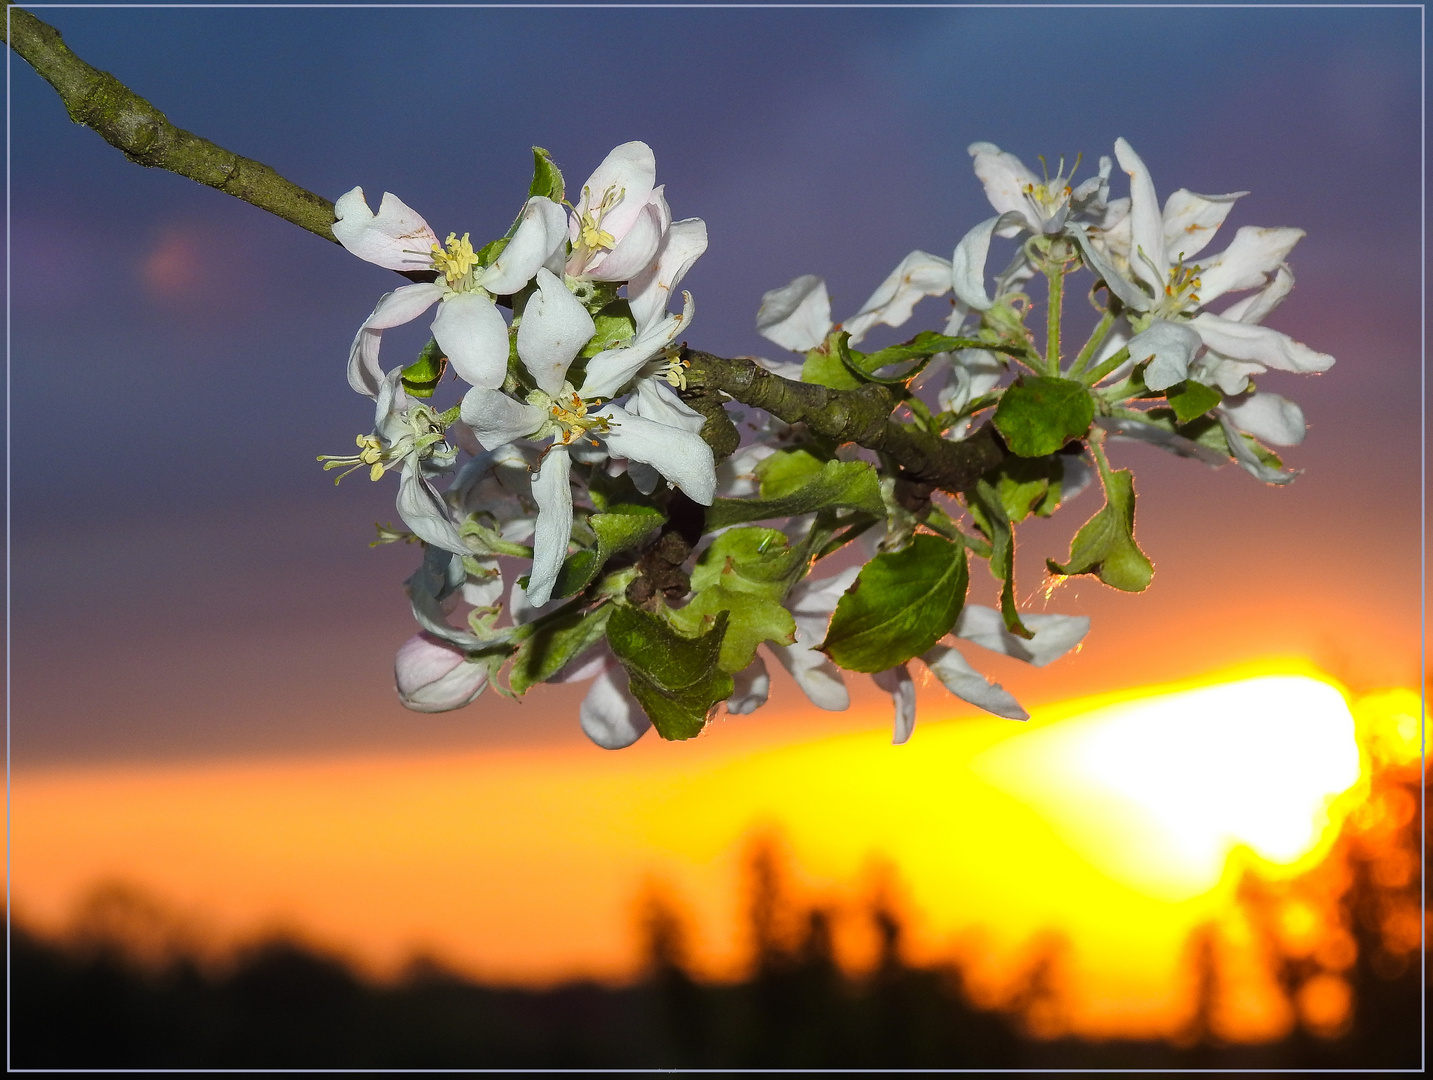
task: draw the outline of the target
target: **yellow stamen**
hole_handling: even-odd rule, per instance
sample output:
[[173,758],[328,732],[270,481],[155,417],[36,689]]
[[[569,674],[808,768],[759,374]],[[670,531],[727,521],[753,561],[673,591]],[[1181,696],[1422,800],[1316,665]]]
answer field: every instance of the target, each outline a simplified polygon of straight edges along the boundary
[[459,239],[455,233],[450,233],[444,247],[434,244],[431,249],[434,268],[444,275],[450,288],[456,288],[478,264],[478,258],[470,242],[470,234],[466,233]]

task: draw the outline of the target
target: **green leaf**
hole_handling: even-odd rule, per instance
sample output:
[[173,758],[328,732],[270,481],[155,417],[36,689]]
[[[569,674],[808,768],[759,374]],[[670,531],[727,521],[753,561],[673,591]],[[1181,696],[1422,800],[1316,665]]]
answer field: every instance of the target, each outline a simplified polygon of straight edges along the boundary
[[607,640],[614,654],[628,672],[631,691],[663,739],[684,740],[700,734],[716,704],[730,696],[733,689],[733,677],[720,669],[719,662],[728,616],[719,612],[711,629],[695,639],[680,634],[664,620],[634,607],[616,607],[607,625]]
[[617,347],[632,337],[635,332],[635,324],[627,299],[617,299],[606,304],[593,317],[597,332],[579,353],[580,357],[589,358],[607,349]]
[[403,369],[401,376],[404,390],[413,397],[428,398],[432,396],[446,368],[447,361],[435,340],[431,340],[423,349],[414,363]]
[[[836,330],[832,332],[823,343],[807,353],[800,381],[828,386],[834,389],[856,389],[862,384],[862,380],[848,368],[849,355],[848,332]],[[842,359],[842,352],[847,354],[847,360]]]
[[514,653],[508,679],[511,690],[519,696],[532,686],[545,681],[601,640],[613,609],[611,605],[605,604],[593,612],[585,612],[573,604],[535,622],[533,631]]
[[980,479],[973,491],[967,493],[968,508],[979,527],[991,542],[988,566],[993,576],[1002,583],[1001,596],[1001,612],[1007,629],[1013,634],[1029,640],[1033,635],[1020,620],[1014,597],[1014,554],[1015,542],[1013,528],[998,490],[988,480]]
[[491,241],[476,252],[480,266],[485,268],[493,264],[505,248],[511,237],[511,229],[509,235]]
[[753,470],[759,482],[758,497],[767,500],[781,498],[798,490],[809,483],[821,473],[827,461],[802,448],[788,451],[778,451],[760,462]]
[[1185,380],[1166,389],[1165,396],[1173,410],[1179,423],[1187,423],[1206,413],[1220,403],[1222,396],[1218,390],[1193,380]]
[[532,149],[534,158],[534,171],[528,197],[543,196],[561,204],[566,196],[562,173],[553,161],[548,151],[535,145]]
[[596,509],[603,512],[624,512],[623,508],[642,507],[657,509],[655,500],[639,492],[628,474],[624,472],[613,477],[600,467],[590,469],[588,480],[588,493]]
[[[867,371],[874,372],[885,366],[905,361],[923,359],[941,352],[950,352],[970,348],[989,348],[989,343],[967,338],[952,337],[929,331],[922,331],[909,341],[865,355],[859,364]],[[912,371],[906,377],[916,372]]]
[[578,551],[567,557],[560,570],[552,595],[557,598],[573,595],[587,586],[599,573],[610,557],[617,552],[635,545],[664,522],[664,516],[654,508],[640,505],[616,505],[608,507],[607,511],[591,515],[586,522],[596,536],[596,547]]
[[1128,469],[1102,473],[1107,504],[1083,525],[1074,538],[1068,563],[1062,565],[1047,559],[1047,565],[1052,573],[1063,575],[1093,574],[1106,584],[1126,592],[1139,592],[1147,588],[1152,578],[1153,566],[1134,541],[1134,496],[1132,475]]
[[1058,503],[1064,467],[1059,455],[1052,455],[1042,458],[1006,458],[998,468],[986,474],[985,479],[992,484],[1010,523],[1017,524],[1034,512],[1046,517],[1055,506],[1042,509],[1046,502]]
[[926,651],[951,629],[963,605],[969,580],[964,545],[929,534],[920,534],[903,550],[879,554],[864,566],[852,587],[838,602],[825,639],[819,648],[841,667],[862,672],[881,672]]
[[1094,402],[1088,390],[1079,382],[1051,377],[1020,378],[1006,390],[992,420],[1013,454],[1025,457],[1040,457],[1058,452],[1065,444],[1086,434],[1094,417]]
[[722,671],[732,674],[742,671],[752,662],[757,646],[766,639],[786,646],[794,642],[796,628],[793,616],[780,602],[756,593],[727,585],[735,575],[726,574],[721,581],[702,590],[686,606],[670,613],[672,623],[687,634],[696,634],[725,614],[727,618],[725,635],[721,644],[718,663]]
[[[859,510],[883,517],[885,513],[876,472],[868,462],[826,461],[818,472],[811,472],[805,482],[790,488],[777,497],[753,499],[716,499],[706,514],[706,527],[708,531],[736,524],[808,513],[831,507]],[[783,485],[790,479],[778,470]]]
[[748,526],[731,529],[716,537],[701,555],[691,574],[692,589],[698,592],[717,585],[735,591],[757,594],[780,602],[803,568],[808,555],[803,549],[792,550],[785,534],[776,529]]

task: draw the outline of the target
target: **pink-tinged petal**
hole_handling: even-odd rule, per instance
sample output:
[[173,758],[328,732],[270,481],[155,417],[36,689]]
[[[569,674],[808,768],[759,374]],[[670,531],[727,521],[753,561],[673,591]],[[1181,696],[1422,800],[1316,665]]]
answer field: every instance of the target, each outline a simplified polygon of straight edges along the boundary
[[1262,461],[1235,427],[1230,418],[1221,411],[1219,415],[1219,420],[1229,446],[1236,462],[1249,474],[1266,483],[1282,486],[1292,482],[1303,470],[1282,470],[1266,464]]
[[765,338],[794,352],[805,352],[819,345],[832,329],[829,297],[824,279],[816,275],[801,275],[786,286],[765,292],[756,319],[756,330]]
[[1212,351],[1233,359],[1253,362],[1278,370],[1300,373],[1326,372],[1336,361],[1332,356],[1320,353],[1271,328],[1231,321],[1209,313],[1201,313],[1189,323]]
[[769,697],[770,677],[764,661],[758,655],[749,666],[733,676],[734,684],[733,694],[726,700],[726,710],[730,715],[744,715],[752,713],[766,703]]
[[534,555],[527,592],[528,601],[536,608],[548,602],[567,553],[572,527],[572,494],[569,481],[571,465],[570,454],[565,446],[554,444],[545,456],[533,481],[532,493],[539,509],[534,537]]
[[500,391],[482,387],[475,387],[467,392],[462,401],[460,411],[461,418],[471,429],[482,445],[491,451],[537,431],[547,418],[545,412],[538,407],[517,401]]
[[631,278],[627,288],[630,307],[638,332],[648,328],[665,313],[671,294],[695,262],[707,250],[708,240],[706,224],[701,218],[693,218],[669,223],[655,261],[645,270]]
[[506,377],[509,348],[508,327],[501,313],[491,299],[478,293],[463,293],[449,296],[441,305],[432,327],[434,338],[460,377],[473,386],[495,388],[501,385]]
[[604,436],[612,456],[649,464],[674,486],[679,487],[696,503],[710,506],[715,494],[715,464],[711,448],[700,436],[686,430],[665,425],[628,412],[619,406],[608,404],[594,414],[609,419],[611,426]]
[[374,398],[384,377],[379,360],[382,330],[411,321],[426,310],[441,297],[443,290],[437,284],[421,283],[400,288],[381,297],[373,312],[360,328],[351,346],[348,369],[349,384],[357,392]]
[[1306,433],[1305,419],[1299,405],[1277,394],[1258,392],[1224,400],[1222,410],[1240,430],[1248,433],[1265,443],[1278,446],[1293,446],[1302,443]]
[[[998,214],[1017,213],[1025,220],[1025,226],[1032,231],[1039,231],[1040,223],[1031,219],[1026,194],[1027,187],[1042,182],[1017,157],[988,142],[975,142],[967,148],[974,161],[974,171],[984,188],[988,199]],[[1018,226],[1011,226],[1001,235],[1014,236],[1018,230]]]
[[1019,638],[1007,630],[1001,613],[985,605],[965,604],[953,632],[960,638],[971,641],[995,652],[1041,667],[1062,656],[1081,642],[1091,626],[1089,617],[1053,614],[1021,613],[1021,620],[1034,636],[1030,639]]
[[594,322],[587,310],[555,275],[544,268],[536,271],[538,291],[530,297],[517,332],[517,348],[519,357],[540,388],[550,395],[557,395],[565,382],[567,371],[577,354],[593,336],[596,330]]
[[1205,248],[1227,216],[1236,200],[1250,193],[1241,192],[1212,196],[1200,195],[1182,188],[1172,193],[1166,201],[1163,213],[1163,225],[1165,249],[1173,262],[1191,259]]
[[914,683],[905,664],[873,674],[873,680],[879,688],[891,694],[894,708],[893,745],[902,745],[909,740],[913,732],[916,716],[916,704]]
[[558,248],[565,248],[567,225],[566,210],[559,204],[545,197],[533,196],[524,207],[516,231],[496,260],[477,277],[477,284],[491,293],[505,295],[518,292],[530,282],[541,267],[548,263]]
[[922,660],[952,694],[992,714],[1015,720],[1028,720],[1028,714],[1011,695],[998,684],[989,682],[974,669],[957,649],[943,645],[936,645],[921,656]]
[[683,292],[684,306],[681,315],[669,315],[636,335],[627,345],[598,353],[588,361],[581,393],[584,398],[612,397],[616,395],[637,373],[644,365],[655,358],[671,345],[691,321],[694,314],[694,305],[690,292]]
[[411,456],[403,465],[396,504],[397,513],[412,532],[427,543],[459,555],[472,554],[451,519],[448,506],[430,482],[420,474]]
[[1274,271],[1274,277],[1265,288],[1241,299],[1219,314],[1223,319],[1250,324],[1259,324],[1291,293],[1294,283],[1294,277],[1287,265],[1281,265]]
[[590,261],[585,276],[595,280],[614,282],[625,282],[649,269],[655,260],[662,238],[661,214],[656,206],[650,203],[644,206],[631,226],[617,241],[613,249]]
[[395,196],[384,193],[377,216],[368,208],[362,187],[355,187],[335,203],[336,220],[331,227],[334,236],[349,251],[364,260],[389,269],[407,271],[432,269],[432,247],[439,241],[424,219]]
[[411,638],[400,647],[395,658],[395,684],[401,703],[408,708],[420,712],[441,712],[461,708],[476,699],[487,685],[487,668],[485,664],[469,662],[461,651],[424,632]]
[[1162,390],[1187,379],[1190,365],[1201,344],[1200,335],[1186,324],[1157,319],[1151,322],[1146,330],[1135,335],[1129,342],[1130,359],[1133,364],[1150,361],[1144,373],[1145,384],[1152,390]]
[[1131,190],[1130,198],[1131,244],[1129,262],[1131,273],[1152,288],[1156,296],[1164,292],[1169,264],[1166,257],[1163,218],[1149,171],[1127,141],[1120,137],[1115,143],[1116,157],[1120,166],[1130,178]]
[[614,663],[606,668],[597,676],[580,707],[579,718],[583,732],[599,747],[610,750],[622,749],[635,743],[651,726],[650,720],[630,692],[627,673],[620,665]]
[[1292,249],[1305,234],[1303,230],[1292,228],[1265,228],[1246,226],[1238,230],[1233,241],[1227,249],[1201,265],[1199,294],[1202,303],[1206,304],[1227,292],[1261,287],[1285,260]]
[[624,237],[650,199],[655,183],[655,159],[651,148],[642,141],[632,141],[614,148],[584,184],[569,233],[574,241],[578,240],[581,216],[601,201],[610,188],[622,194],[602,219],[600,226],[618,240]]
[[941,296],[951,288],[953,266],[942,258],[918,250],[910,253],[882,283],[855,316],[842,322],[843,328],[851,334],[850,343],[857,344],[872,326],[882,324],[897,327],[908,321],[917,302],[927,296]]

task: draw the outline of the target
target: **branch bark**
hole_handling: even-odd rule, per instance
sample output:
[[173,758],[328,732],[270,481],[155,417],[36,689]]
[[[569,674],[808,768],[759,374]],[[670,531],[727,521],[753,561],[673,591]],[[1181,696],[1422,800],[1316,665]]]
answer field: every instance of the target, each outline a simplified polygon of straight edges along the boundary
[[886,387],[872,383],[853,390],[837,390],[816,384],[794,382],[775,375],[749,359],[720,357],[687,348],[682,355],[688,363],[685,373],[690,394],[705,395],[721,393],[744,404],[766,410],[786,423],[805,423],[812,432],[838,442],[851,442],[887,455],[899,465],[904,480],[956,493],[971,487],[982,474],[1000,464],[1007,452],[990,425],[985,425],[960,443],[890,419],[897,400]]
[[227,193],[337,244],[330,228],[335,219],[332,202],[289,181],[268,166],[232,152],[172,124],[163,113],[108,73],[94,68],[69,50],[58,31],[7,0],[6,39],[9,45],[55,88],[73,122],[89,127],[139,165],[164,169]]

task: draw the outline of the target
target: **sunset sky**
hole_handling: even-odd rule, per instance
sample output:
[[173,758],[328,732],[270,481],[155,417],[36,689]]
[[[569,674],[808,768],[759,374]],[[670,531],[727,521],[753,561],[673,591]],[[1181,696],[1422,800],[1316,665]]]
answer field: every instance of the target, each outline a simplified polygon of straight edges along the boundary
[[[1110,455],[1136,471],[1139,540],[1158,568],[1150,591],[1131,597],[1076,578],[1044,598],[1041,569],[1096,506],[1090,496],[1020,534],[1019,591],[1027,608],[1093,616],[1081,652],[1038,671],[986,654],[980,666],[1032,707],[1201,676],[1277,657],[1357,691],[1419,682],[1421,12],[1417,8],[820,10],[36,10],[82,58],[113,73],[184,126],[333,199],[355,185],[398,194],[442,233],[500,236],[525,198],[533,143],[548,148],[574,186],[620,141],[647,140],[675,215],[705,218],[712,244],[686,280],[698,306],[688,342],[717,353],[775,355],[753,326],[761,294],[807,272],[827,277],[837,318],[852,311],[913,247],[944,255],[989,210],[964,148],[987,139],[1025,159],[1083,152],[1086,171],[1124,135],[1146,160],[1159,193],[1248,191],[1225,227],[1290,225],[1308,230],[1290,260],[1299,285],[1269,323],[1339,360],[1329,374],[1260,380],[1304,407],[1310,433],[1285,461],[1308,471],[1284,490],[1122,443]],[[767,710],[721,722],[698,742],[612,754],[587,745],[575,722],[581,688],[540,688],[519,704],[488,694],[468,710],[433,716],[405,712],[392,693],[392,652],[413,631],[401,585],[416,560],[411,547],[368,548],[373,522],[393,520],[393,485],[352,478],[336,489],[314,457],[343,452],[373,416],[343,378],[349,340],[393,276],[256,209],[167,173],[142,169],[67,118],[55,94],[21,60],[11,60],[11,768],[36,797],[15,802],[16,837],[56,837],[30,895],[56,911],[91,871],[124,874],[62,844],[126,844],[166,815],[154,792],[209,789],[215,805],[242,806],[243,777],[300,791],[311,768],[349,792],[421,790],[426,776],[487,778],[510,794],[463,803],[477,830],[495,807],[540,816],[554,837],[572,827],[573,790],[635,803],[647,776],[692,776],[729,757],[753,797],[783,780],[760,756],[834,737],[852,775],[890,768],[887,705],[862,684],[849,714],[817,713],[780,677]],[[595,868],[616,912],[639,887],[661,843],[630,836],[619,870]],[[199,853],[187,886],[173,865],[151,884],[222,909],[224,889]],[[362,851],[331,808],[292,826],[316,851]],[[921,690],[921,722],[975,714],[938,688]],[[316,885],[302,904],[273,914],[318,927],[326,894]],[[710,866],[732,867],[746,821],[736,820]],[[523,877],[536,853],[518,844],[491,858]],[[962,736],[932,724],[932,739],[1005,738],[984,719]],[[422,346],[427,328],[393,336],[392,357]],[[75,832],[74,821],[114,816],[116,833]],[[933,301],[909,324],[909,332],[937,325]],[[29,887],[18,862],[11,883],[21,906]],[[404,808],[400,827],[422,836],[423,820]],[[337,913],[325,933],[360,933]],[[280,798],[264,812],[301,814]],[[499,958],[487,970],[522,974]]]

